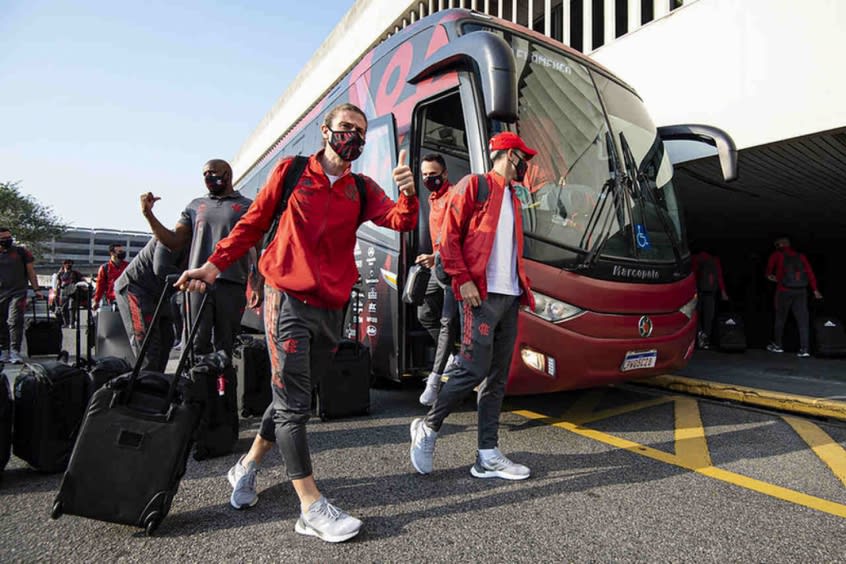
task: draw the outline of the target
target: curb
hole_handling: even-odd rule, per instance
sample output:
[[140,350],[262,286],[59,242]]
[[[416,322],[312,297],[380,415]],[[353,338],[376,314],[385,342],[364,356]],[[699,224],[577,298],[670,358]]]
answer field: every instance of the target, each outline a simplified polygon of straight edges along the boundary
[[706,397],[731,401],[806,415],[830,418],[846,421],[846,402],[767,390],[671,375],[663,375],[630,382],[635,384],[661,388]]

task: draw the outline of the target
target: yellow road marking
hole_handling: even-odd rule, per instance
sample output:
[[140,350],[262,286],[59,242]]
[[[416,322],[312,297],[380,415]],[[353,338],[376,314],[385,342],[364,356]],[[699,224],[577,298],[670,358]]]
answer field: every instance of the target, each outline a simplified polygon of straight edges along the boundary
[[846,486],[846,450],[825,432],[812,422],[794,417],[784,415],[783,418],[809,446],[812,450],[831,470],[838,479]]
[[686,461],[689,466],[696,468],[710,467],[712,464],[697,401],[691,398],[675,398],[675,450],[678,457]]
[[[572,422],[555,419],[542,414],[526,410],[514,410],[514,414],[528,419],[542,422],[548,425],[569,431],[580,436],[641,455],[722,481],[776,498],[823,512],[846,518],[846,505],[841,504],[764,482],[712,466],[698,466],[695,460],[661,451],[635,442],[581,426]],[[691,433],[695,440],[697,434]]]

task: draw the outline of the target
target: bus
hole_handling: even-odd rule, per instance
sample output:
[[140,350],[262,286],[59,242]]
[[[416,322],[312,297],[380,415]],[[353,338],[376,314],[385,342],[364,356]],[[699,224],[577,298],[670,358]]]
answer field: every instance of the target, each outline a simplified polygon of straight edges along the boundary
[[[347,101],[365,110],[369,123],[364,153],[352,164],[353,171],[371,176],[395,200],[398,194],[390,176],[400,150],[406,148],[417,182],[421,213],[416,231],[401,234],[367,222],[359,228],[354,257],[361,276],[345,331],[369,345],[375,377],[399,381],[429,373],[435,345],[417,321],[416,308],[400,300],[405,276],[418,253],[429,249],[428,202],[419,174],[419,157],[432,152],[443,155],[453,184],[468,173],[482,173],[490,168],[487,140],[498,131],[513,130],[538,152],[519,191],[522,206],[526,267],[537,302],[533,310],[523,308],[507,388],[508,394],[533,394],[580,388],[660,374],[684,367],[693,352],[697,325],[697,297],[680,204],[672,179],[673,169],[663,145],[667,139],[690,139],[716,146],[726,181],[736,176],[736,149],[727,133],[701,124],[656,128],[640,98],[631,87],[588,58],[554,40],[504,20],[463,9],[451,9],[421,19],[365,53],[338,82],[239,178],[235,188],[253,198],[279,159],[289,155],[310,154],[321,147],[319,126],[327,109]],[[259,328],[257,317],[244,323]]]

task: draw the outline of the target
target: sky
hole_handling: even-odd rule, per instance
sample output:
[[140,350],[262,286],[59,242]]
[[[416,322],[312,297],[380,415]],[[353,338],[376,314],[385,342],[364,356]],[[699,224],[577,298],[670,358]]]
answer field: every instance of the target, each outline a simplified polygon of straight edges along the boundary
[[231,159],[307,61],[353,4],[355,0],[322,0],[306,3],[296,0],[249,0],[225,2],[177,0],[112,1],[0,0],[0,181],[19,181],[21,191],[38,199],[71,226],[150,231],[140,212],[139,194],[151,191],[162,198],[153,210],[162,223],[172,228],[187,202],[205,192],[201,174],[202,165],[211,158]]

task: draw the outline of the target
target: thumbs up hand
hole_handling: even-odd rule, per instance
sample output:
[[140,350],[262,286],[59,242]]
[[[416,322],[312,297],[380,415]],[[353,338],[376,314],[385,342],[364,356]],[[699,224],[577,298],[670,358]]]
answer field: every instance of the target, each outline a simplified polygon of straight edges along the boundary
[[393,178],[401,193],[402,193],[408,197],[414,196],[416,192],[413,174],[410,168],[407,164],[407,151],[404,149],[400,151],[398,158],[398,166],[392,171]]

